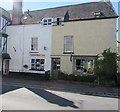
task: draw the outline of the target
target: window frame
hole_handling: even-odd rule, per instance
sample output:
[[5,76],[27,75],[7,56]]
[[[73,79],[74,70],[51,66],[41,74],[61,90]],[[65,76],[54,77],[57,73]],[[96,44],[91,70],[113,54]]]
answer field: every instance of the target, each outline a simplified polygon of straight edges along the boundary
[[83,57],[85,56],[81,57],[82,56],[78,57],[80,56],[76,57],[74,57],[74,63],[73,72],[76,74],[81,74],[82,75],[91,74],[89,75],[94,74],[94,66],[95,62],[94,64],[95,60],[95,57],[91,57],[87,56]]
[[[31,51],[35,52],[38,51],[38,37],[31,37]],[[37,40],[34,40],[35,39]],[[32,47],[33,47],[33,48],[32,49]],[[35,48],[34,49],[34,47],[35,47]]]
[[[45,59],[43,58],[31,58],[30,63],[30,70],[39,71],[45,71]],[[32,65],[35,66],[35,69],[32,68]],[[34,63],[32,63],[32,60],[34,60]],[[38,61],[39,59],[39,64],[37,63]],[[39,69],[36,68],[39,66]],[[43,66],[43,70],[42,68]],[[43,62],[44,62],[44,63],[43,64]]]
[[[74,52],[74,38],[73,40],[74,36],[72,35],[68,35],[68,36],[64,36],[64,52],[66,54],[73,54]],[[66,42],[66,39],[65,38],[67,38],[70,37],[71,39],[71,50],[65,50],[67,49],[66,44],[67,46]]]
[[[52,25],[53,21],[53,18],[44,18],[42,21],[43,25],[46,25],[44,26],[49,25],[47,26]],[[48,21],[51,20],[51,22]],[[45,23],[45,21],[46,21],[46,22]]]

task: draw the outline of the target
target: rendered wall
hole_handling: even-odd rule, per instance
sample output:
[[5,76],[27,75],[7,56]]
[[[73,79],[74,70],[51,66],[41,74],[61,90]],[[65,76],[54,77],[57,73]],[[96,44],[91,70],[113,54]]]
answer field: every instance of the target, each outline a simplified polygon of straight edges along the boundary
[[66,22],[61,26],[53,26],[52,35],[52,57],[55,57],[60,56],[61,58],[62,63],[61,64],[61,71],[62,71],[66,72],[71,73],[72,69],[73,63],[70,62],[69,57],[70,59],[70,54],[64,54],[64,36],[66,36],[71,35],[75,37],[73,37],[74,45],[74,54],[72,55],[87,55],[87,56],[100,54],[101,53],[106,49],[111,48],[112,51],[115,52],[116,52],[116,20],[114,19],[103,19],[99,20],[92,20],[86,21],[70,22]]
[[[51,50],[51,26],[43,26],[39,24],[36,24],[32,25],[19,25],[9,26],[7,31],[9,35],[8,40],[8,53],[9,53],[11,57],[10,64],[10,71],[14,71],[21,72],[25,71],[29,72],[31,67],[31,59],[34,58],[45,59],[45,70],[50,70],[51,68],[51,56],[50,58]],[[39,56],[36,56],[36,54],[37,53],[30,53],[31,51],[31,38],[33,37],[38,37],[38,49],[37,54],[39,54]],[[28,65],[28,69],[24,69],[23,66],[23,65],[27,64]],[[46,47],[46,50],[44,50],[44,47]],[[35,54],[35,56],[33,56],[34,54]]]

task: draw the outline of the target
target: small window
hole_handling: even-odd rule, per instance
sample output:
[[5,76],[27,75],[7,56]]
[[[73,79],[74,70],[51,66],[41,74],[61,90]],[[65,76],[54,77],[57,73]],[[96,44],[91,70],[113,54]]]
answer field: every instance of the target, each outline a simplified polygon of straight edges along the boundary
[[105,17],[104,16],[103,12],[94,12],[94,16],[97,18],[101,17]]
[[31,50],[33,51],[37,51],[38,49],[38,38],[37,37],[33,37],[32,39],[31,37]]
[[73,36],[65,36],[64,39],[64,51],[65,53],[69,53],[73,52]]
[[47,19],[43,19],[43,25],[51,25],[52,23],[52,18],[45,18]]
[[43,21],[44,25],[47,25],[47,19],[46,19]]
[[44,70],[44,59],[31,59],[31,70],[42,71]]

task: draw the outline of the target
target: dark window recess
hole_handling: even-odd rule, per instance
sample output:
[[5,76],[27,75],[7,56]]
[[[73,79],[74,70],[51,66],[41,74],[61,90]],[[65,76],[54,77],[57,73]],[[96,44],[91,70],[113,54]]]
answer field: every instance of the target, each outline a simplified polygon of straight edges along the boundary
[[61,23],[61,18],[57,18],[57,25],[60,25]]

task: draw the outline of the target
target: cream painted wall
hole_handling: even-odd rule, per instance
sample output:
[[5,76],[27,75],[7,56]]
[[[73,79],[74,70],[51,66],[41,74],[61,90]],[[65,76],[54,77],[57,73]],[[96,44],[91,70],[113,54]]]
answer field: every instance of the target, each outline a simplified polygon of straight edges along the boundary
[[[73,41],[74,39],[74,55],[96,55],[102,53],[104,49],[111,48],[111,49],[114,52],[116,52],[116,19],[104,19],[102,20],[97,20],[83,21],[71,22],[67,22],[63,23],[63,26],[53,26],[52,33],[52,58],[53,56],[55,57],[60,56],[61,58],[61,71],[69,73],[69,74],[73,72],[72,71],[73,62],[70,62],[70,55],[68,54],[63,54],[64,50],[64,36],[66,36],[70,35],[74,36]],[[68,56],[65,56],[66,55]]]
[[71,35],[75,36],[74,37],[74,52],[75,54],[86,55],[95,55],[100,53],[104,50],[111,47],[112,51],[116,51],[116,20],[114,19],[105,19],[103,20],[95,20],[87,21],[69,22],[64,23],[63,22],[64,26],[53,26],[52,33],[52,43],[53,41],[52,48],[52,55],[59,55],[63,54],[64,46],[64,36]]

